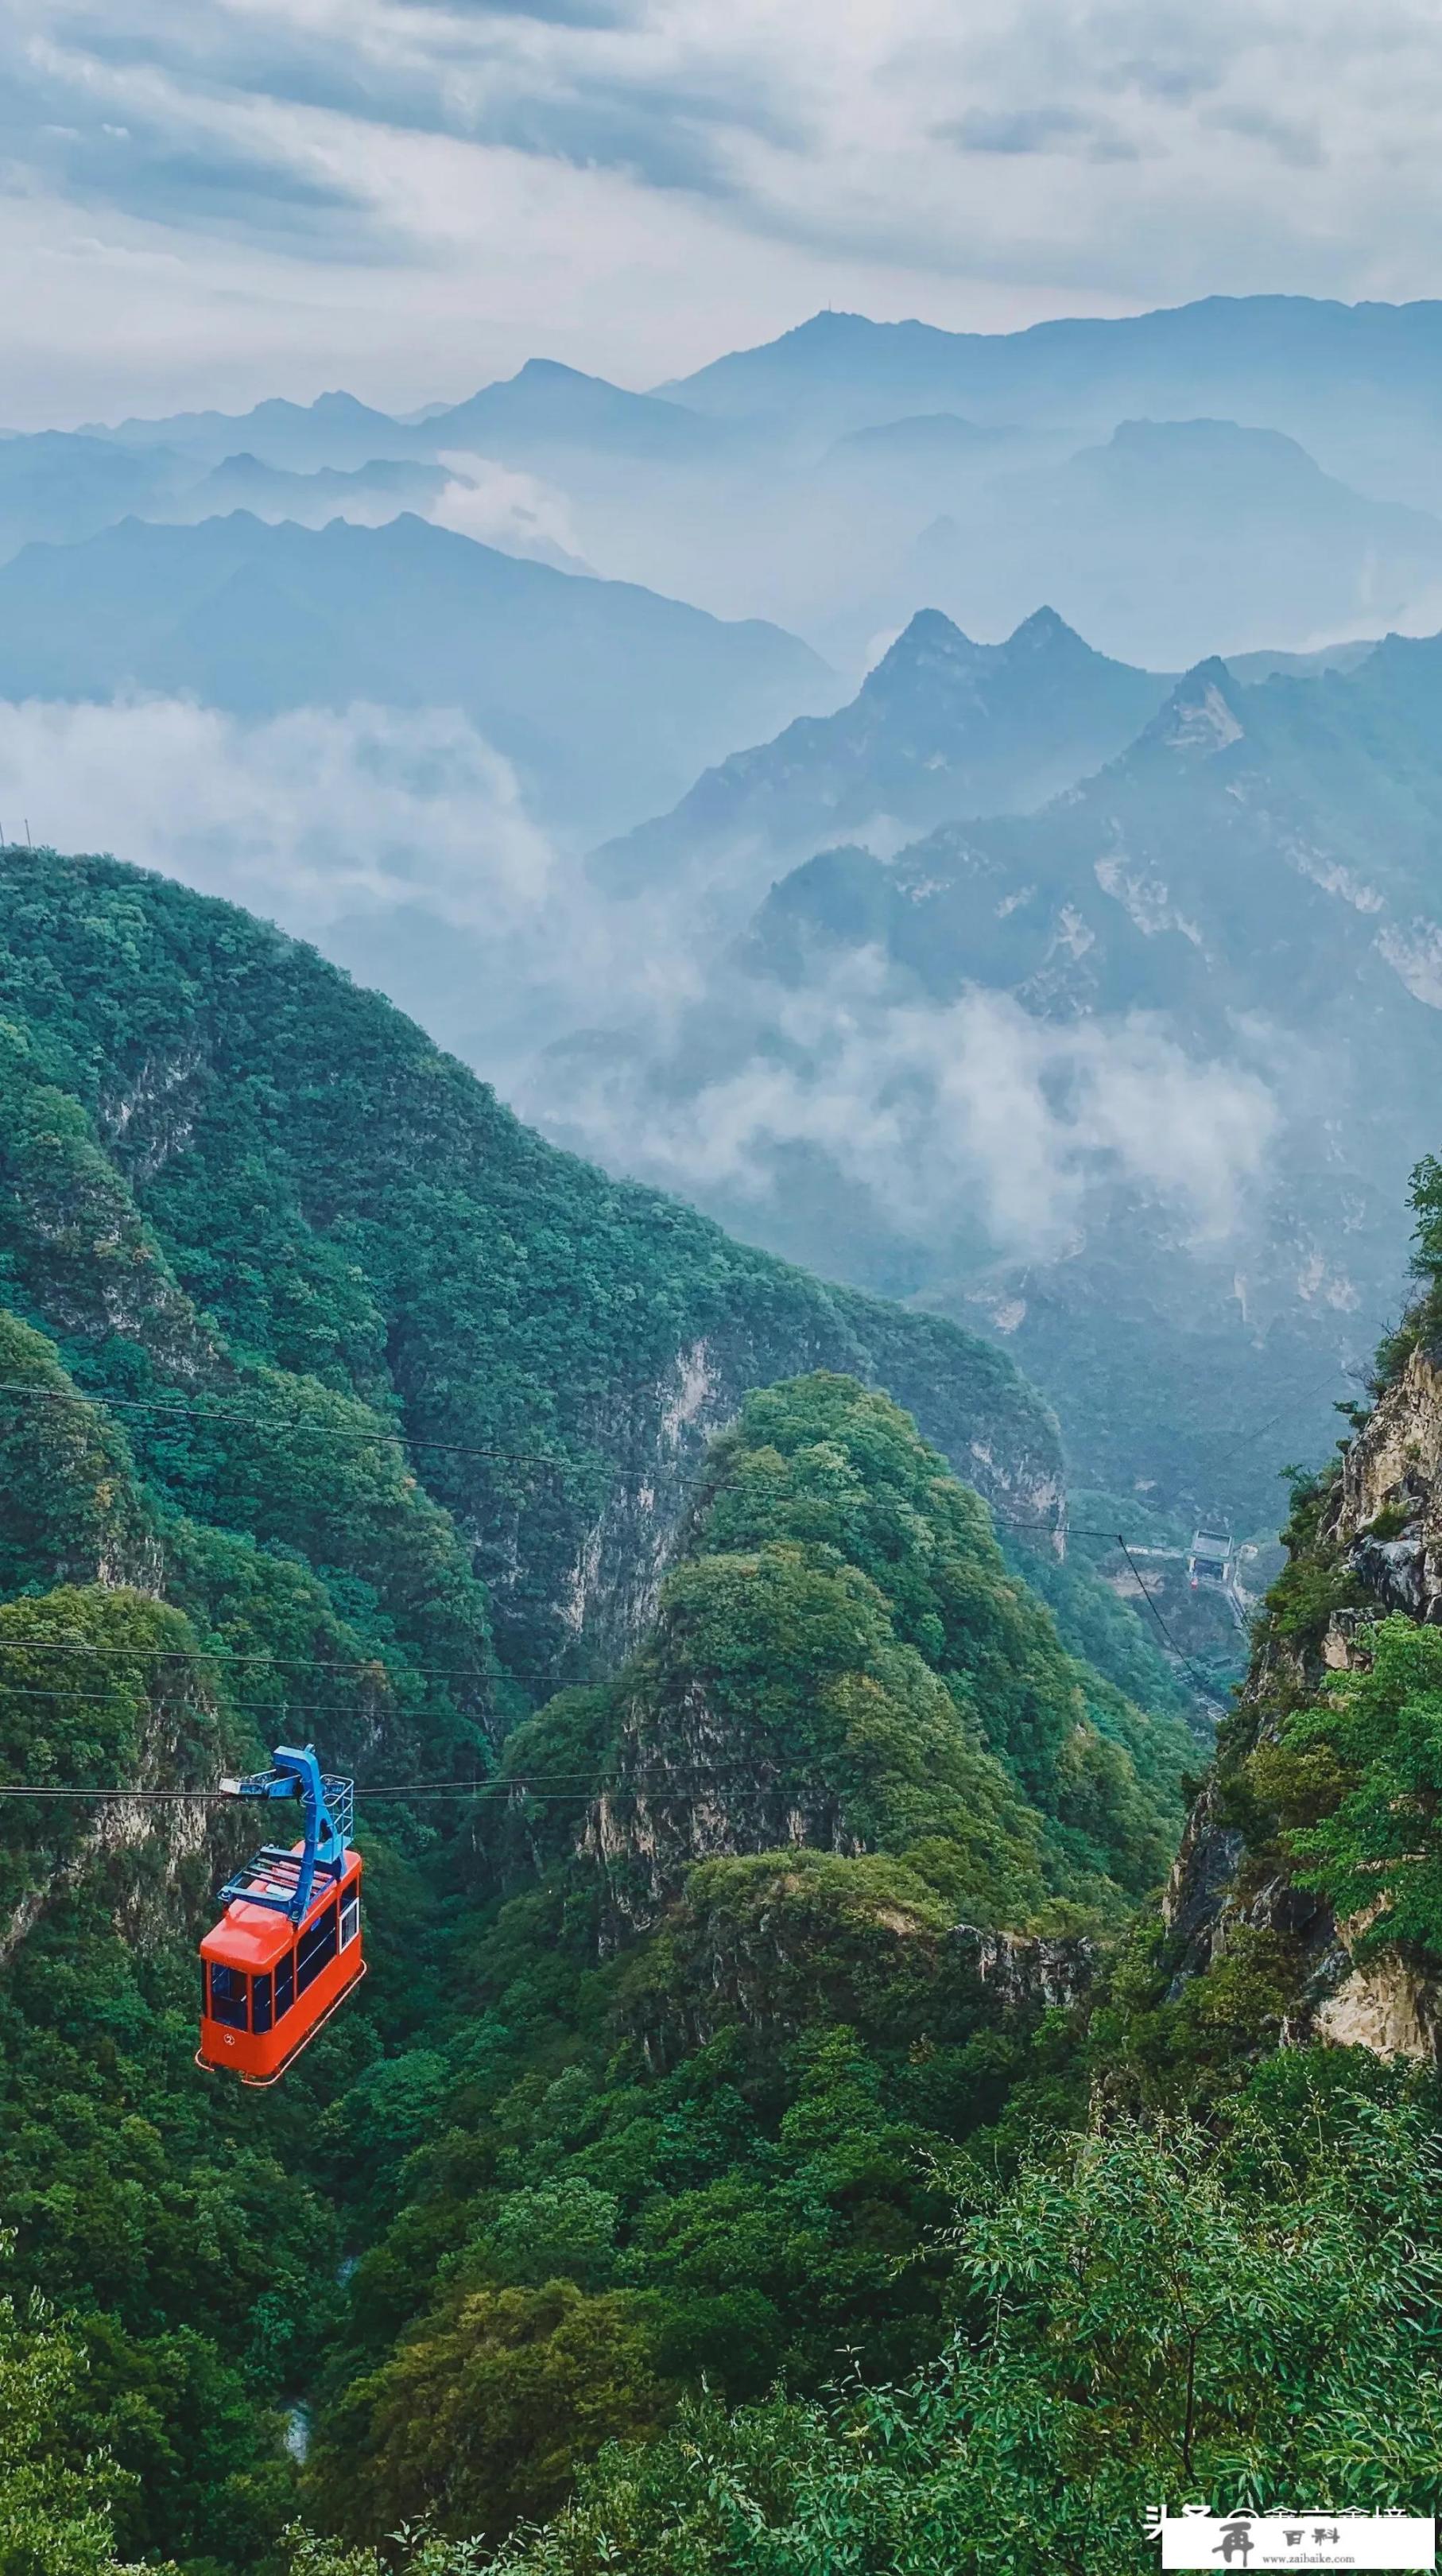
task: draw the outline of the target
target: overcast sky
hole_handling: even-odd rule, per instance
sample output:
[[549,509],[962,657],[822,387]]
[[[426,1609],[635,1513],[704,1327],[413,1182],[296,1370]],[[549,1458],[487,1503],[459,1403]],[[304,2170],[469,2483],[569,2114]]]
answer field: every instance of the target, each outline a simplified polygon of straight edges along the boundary
[[823,305],[989,330],[1060,313],[1129,311],[1214,291],[1286,290],[1351,298],[1434,295],[1442,284],[1442,0],[786,0],[131,0],[0,0],[0,160],[6,328],[0,424],[26,426],[344,386],[392,408],[465,393],[541,353],[641,386],[782,330]]

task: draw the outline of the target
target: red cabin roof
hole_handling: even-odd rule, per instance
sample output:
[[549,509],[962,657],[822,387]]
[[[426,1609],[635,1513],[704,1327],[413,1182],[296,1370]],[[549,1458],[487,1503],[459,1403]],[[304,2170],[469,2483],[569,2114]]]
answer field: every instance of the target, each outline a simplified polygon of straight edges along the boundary
[[[275,1909],[240,1899],[232,1900],[221,1919],[203,1936],[199,1946],[201,1958],[221,1961],[249,1972],[264,1971],[292,1947],[300,1931],[316,1919],[337,1891],[360,1872],[360,1854],[348,1849],[340,1881],[327,1873],[318,1873],[311,1902],[301,1924]],[[295,1844],[294,1851],[303,1852],[303,1844]]]

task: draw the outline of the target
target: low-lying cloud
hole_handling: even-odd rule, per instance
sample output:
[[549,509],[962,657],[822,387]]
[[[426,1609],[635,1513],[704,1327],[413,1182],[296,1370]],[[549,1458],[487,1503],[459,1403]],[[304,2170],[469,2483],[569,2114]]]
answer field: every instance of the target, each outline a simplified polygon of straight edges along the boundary
[[[609,1166],[706,1202],[753,1206],[760,1235],[796,1152],[824,1160],[850,1190],[865,1192],[881,1225],[922,1243],[952,1239],[961,1223],[1000,1256],[1053,1257],[1078,1235],[1094,1198],[1130,1190],[1171,1211],[1182,1236],[1217,1241],[1236,1224],[1275,1139],[1282,1111],[1255,1043],[1239,1041],[1236,1060],[1194,1058],[1161,1021],[1140,1014],[1061,1026],[1033,1018],[1008,995],[975,990],[941,1006],[896,993],[879,959],[863,953],[804,991],[709,971],[694,903],[665,893],[646,903],[613,903],[528,818],[511,768],[456,712],[309,709],[254,723],[179,700],[118,705],[0,704],[0,816],[12,839],[26,816],[36,839],[70,850],[101,849],[272,917],[386,990],[541,1125]],[[715,1069],[695,1070],[703,1044]]]
[[184,700],[154,699],[106,704],[0,703],[0,816],[13,839],[24,815],[36,839],[69,851],[108,851],[264,913],[300,935],[320,936],[340,918],[420,903],[444,925],[477,930],[531,919],[547,894],[553,860],[549,842],[524,812],[514,772],[458,712],[303,708],[257,724]]
[[590,1022],[602,994],[657,1029],[697,986],[670,928],[614,919],[589,889],[580,861],[559,851],[527,812],[513,768],[459,711],[354,705],[342,711],[308,707],[256,722],[178,698],[112,703],[0,702],[0,827],[66,851],[103,851],[249,908],[308,939],[395,1000],[503,1089],[514,1091],[535,1049]]
[[512,553],[573,569],[585,565],[566,494],[539,477],[476,454],[446,451],[437,460],[452,476],[427,514],[437,523],[454,532]]
[[1248,1187],[1264,1170],[1279,1121],[1278,1101],[1261,1071],[1240,1062],[1193,1059],[1157,1019],[1142,1013],[1057,1026],[1031,1016],[1010,995],[976,989],[947,1004],[899,1000],[887,990],[882,960],[863,951],[817,989],[775,995],[774,1015],[739,1063],[677,1095],[630,1049],[589,1061],[568,1050],[555,1086],[531,1077],[530,1108],[597,1158],[684,1193],[764,1205],[786,1186],[795,1151],[823,1158],[850,1188],[864,1190],[883,1224],[916,1243],[942,1242],[956,1233],[959,1210],[999,1255],[1054,1258],[1080,1235],[1090,1197],[1131,1191],[1169,1210],[1184,1236],[1216,1242],[1238,1223]]

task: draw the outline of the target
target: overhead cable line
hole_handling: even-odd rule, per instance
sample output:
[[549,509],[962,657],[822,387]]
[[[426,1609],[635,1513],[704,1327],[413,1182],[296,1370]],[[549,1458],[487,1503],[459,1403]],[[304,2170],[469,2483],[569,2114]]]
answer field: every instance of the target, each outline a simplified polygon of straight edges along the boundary
[[1159,1607],[1146,1585],[1125,1541],[1117,1533],[1116,1542],[1124,1556],[1140,1591],[1158,1625],[1160,1631],[1172,1654],[1191,1678],[1201,1697],[1220,1714],[1226,1714],[1226,1703],[1217,1696],[1213,1686],[1204,1680],[1190,1659],[1176,1643]]
[[[248,1718],[270,1716],[285,1718],[355,1718],[357,1711],[353,1700],[345,1703],[313,1703],[297,1700],[238,1701],[236,1712]],[[11,1685],[0,1678],[0,1699],[59,1700],[67,1704],[103,1706],[112,1704],[115,1691],[76,1692],[57,1685],[49,1688]],[[398,1705],[383,1712],[387,1718],[426,1714]],[[189,1702],[193,1712],[197,1703]]]
[[195,1648],[122,1647],[93,1645],[86,1640],[0,1633],[0,1651],[73,1654],[132,1662],[201,1662],[229,1670],[239,1665],[259,1664],[271,1671],[381,1673],[393,1681],[450,1677],[494,1682],[514,1677],[547,1678],[545,1668],[514,1666],[489,1670],[472,1666],[408,1666],[396,1673],[383,1661],[383,1653],[400,1649],[377,1649],[374,1655],[334,1660],[277,1658],[263,1651],[235,1654],[224,1646]]
[[434,1440],[413,1434],[404,1426],[370,1428],[318,1423],[296,1414],[269,1420],[261,1415],[186,1404],[168,1399],[163,1401],[126,1398],[80,1387],[61,1389],[39,1387],[28,1383],[0,1381],[0,1392],[53,1403],[68,1403],[114,1411],[127,1411],[265,1432],[359,1441],[556,1468],[578,1463],[572,1458],[554,1453],[521,1453],[495,1447]]
[[[746,1782],[726,1773],[708,1774],[693,1770],[691,1776],[713,1780],[709,1789],[671,1787],[668,1778],[599,1783],[578,1772],[545,1777],[489,1776],[473,1782],[398,1783],[356,1786],[355,1797],[398,1802],[418,1797],[452,1797],[472,1802],[498,1803],[518,1793],[590,1804],[602,1797],[628,1796],[658,1798],[667,1802],[704,1803],[722,1787],[731,1795],[748,1798],[794,1797],[807,1793],[799,1784]],[[231,1804],[230,1795],[218,1789],[150,1788],[110,1785],[92,1788],[0,1783],[0,1799],[157,1804]]]
[[[67,1685],[39,1686],[12,1685],[0,1674],[0,1691],[15,1697],[67,1698],[81,1702],[106,1698],[108,1692],[80,1692]],[[476,1682],[496,1685],[508,1680],[552,1681],[555,1687],[591,1687],[589,1683],[571,1685],[554,1682],[554,1675],[543,1667],[510,1667],[468,1676]],[[66,1648],[58,1650],[80,1654],[95,1653],[97,1657],[129,1664],[146,1664],[161,1660],[146,1650]],[[379,1678],[388,1683],[402,1683],[424,1678],[419,1671],[395,1673],[383,1667]],[[0,1649],[14,1646],[14,1650],[37,1654],[49,1651],[46,1642],[33,1645],[0,1638]],[[308,1704],[318,1713],[342,1714],[354,1704],[355,1693],[346,1703]],[[252,1710],[295,1705],[284,1695],[275,1701],[247,1700],[243,1705]],[[220,1677],[224,1678],[230,1668],[218,1657]],[[327,1669],[301,1666],[284,1668],[272,1667],[272,1673],[282,1669]],[[194,1660],[208,1663],[212,1658],[198,1655]],[[362,1682],[369,1668],[361,1667]],[[462,1667],[458,1677],[467,1678]]]

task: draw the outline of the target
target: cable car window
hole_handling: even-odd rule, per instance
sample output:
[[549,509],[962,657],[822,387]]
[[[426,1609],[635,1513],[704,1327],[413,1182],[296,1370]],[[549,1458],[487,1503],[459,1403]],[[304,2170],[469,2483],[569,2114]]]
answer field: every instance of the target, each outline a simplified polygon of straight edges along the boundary
[[296,1958],[297,1991],[303,1993],[337,1955],[337,1909],[333,1900],[317,1920],[301,1936],[297,1945]]
[[294,1953],[288,1952],[277,1965],[274,1974],[274,2020],[279,2022],[290,2009],[294,1998]]
[[248,1978],[246,1974],[221,1962],[215,1962],[210,1969],[211,2017],[226,2026],[243,2031],[247,2026],[247,2000]]
[[200,1962],[201,1976],[201,2013],[203,2018],[209,2016],[209,1971],[208,1962],[202,1958]]
[[342,1901],[340,1920],[340,1945],[342,1949],[347,1946],[356,1938],[359,1927],[359,1886],[353,1886],[345,1895]]
[[272,2022],[272,1977],[266,1973],[257,1973],[253,1981],[252,2006],[252,2030],[257,2033],[264,2033],[270,2030]]

